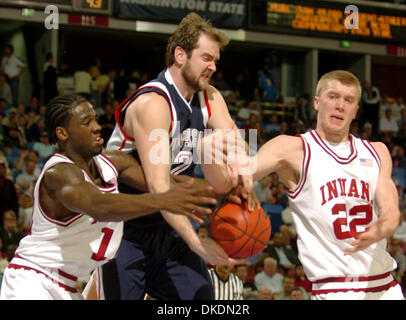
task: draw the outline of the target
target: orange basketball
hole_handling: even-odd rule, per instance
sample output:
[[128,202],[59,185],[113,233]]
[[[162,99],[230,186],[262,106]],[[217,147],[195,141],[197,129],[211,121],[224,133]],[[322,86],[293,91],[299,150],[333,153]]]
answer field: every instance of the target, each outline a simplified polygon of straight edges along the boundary
[[225,251],[231,258],[246,258],[254,256],[261,252],[265,247],[270,239],[271,231],[271,224],[268,215],[262,207],[256,208],[253,212],[248,211],[247,203],[245,201],[240,205],[231,202],[227,202],[219,207],[215,213],[210,216],[210,232],[212,239],[216,241]]

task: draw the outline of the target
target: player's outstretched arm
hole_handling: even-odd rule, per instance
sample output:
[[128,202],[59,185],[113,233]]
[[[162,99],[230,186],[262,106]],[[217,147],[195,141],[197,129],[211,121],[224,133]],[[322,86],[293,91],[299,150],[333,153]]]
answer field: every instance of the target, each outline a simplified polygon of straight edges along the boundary
[[400,215],[398,201],[398,193],[395,185],[392,179],[392,159],[386,146],[380,142],[371,143],[378,154],[381,162],[381,166],[374,200],[378,207],[378,212],[379,216],[377,221],[370,226],[365,232],[360,234],[356,240],[351,244],[354,246],[346,250],[344,254],[350,254],[363,249],[380,240],[392,236],[398,226]]
[[[153,194],[149,193],[138,195],[132,195],[120,193],[103,193],[95,186],[84,179],[83,174],[77,166],[70,164],[60,164],[47,171],[44,177],[44,186],[50,198],[56,199],[66,210],[52,210],[59,205],[57,203],[49,204],[44,204],[51,209],[47,212],[53,212],[55,217],[59,218],[63,218],[76,213],[88,214],[98,221],[123,221],[131,219],[161,210],[171,210],[171,212],[192,217],[196,217],[192,210],[202,214],[210,214],[212,211],[203,205],[213,205],[217,201],[213,198],[201,196],[202,187],[197,186],[193,186],[193,179],[181,184],[177,184],[169,190],[165,192]],[[178,201],[179,194],[182,194],[182,201]]]
[[202,168],[209,181],[215,188],[217,192],[224,193],[235,187],[239,181],[246,191],[243,197],[247,197],[252,190],[253,186],[253,170],[250,164],[248,154],[249,149],[244,138],[239,131],[235,123],[229,113],[227,105],[221,94],[216,88],[209,86],[207,92],[208,100],[211,110],[211,115],[208,122],[209,128],[214,130],[219,129],[229,131],[235,139],[235,143],[230,145],[237,149],[230,148],[226,141],[223,141],[223,150],[227,157],[231,156],[235,160],[231,163],[227,162],[227,166],[212,167],[202,162]]

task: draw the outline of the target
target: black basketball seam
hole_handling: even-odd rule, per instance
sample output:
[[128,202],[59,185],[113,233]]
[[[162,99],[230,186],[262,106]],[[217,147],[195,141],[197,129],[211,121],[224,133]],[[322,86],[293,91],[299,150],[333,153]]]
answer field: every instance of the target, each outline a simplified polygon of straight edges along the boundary
[[[252,236],[251,234],[244,233],[245,236],[248,236],[248,238],[244,244],[236,251],[231,255],[234,256],[240,252],[247,244],[251,239],[254,239],[254,245],[256,241],[255,240]],[[242,205],[240,205],[240,208],[243,213],[245,218],[246,218],[246,223],[248,229],[248,218],[246,217],[246,213],[244,209],[243,210]],[[258,212],[258,218],[256,222],[256,224],[252,232],[250,233],[254,233],[258,225],[258,223],[260,216],[260,212]],[[252,249],[251,247],[251,251],[250,255],[252,256]]]
[[[242,233],[241,237],[230,239],[226,239],[214,238],[214,237],[212,238],[216,240],[227,241],[233,241],[242,237],[247,233],[248,225],[248,220],[246,216],[245,215],[245,211],[241,208],[241,204],[240,207],[240,208],[242,211],[246,226],[246,229],[244,230],[241,229],[236,226],[229,221],[224,218],[220,215],[216,213],[213,213],[223,221],[228,224]],[[224,206],[223,204],[218,210]]]
[[[243,234],[249,237],[248,238],[246,242],[242,245],[241,246],[237,251],[233,252],[230,256],[234,256],[235,258],[241,258],[235,255],[243,249],[252,238],[254,241],[251,247],[251,252],[250,254],[252,257],[253,253],[253,249],[255,248],[255,244],[258,242],[264,245],[266,245],[266,243],[261,242],[263,241],[258,240],[259,236],[272,227],[270,226],[261,231],[261,232],[257,237],[253,237],[252,234]],[[258,217],[257,223],[252,233],[254,233],[259,223],[260,218],[261,216],[261,212],[259,212]]]

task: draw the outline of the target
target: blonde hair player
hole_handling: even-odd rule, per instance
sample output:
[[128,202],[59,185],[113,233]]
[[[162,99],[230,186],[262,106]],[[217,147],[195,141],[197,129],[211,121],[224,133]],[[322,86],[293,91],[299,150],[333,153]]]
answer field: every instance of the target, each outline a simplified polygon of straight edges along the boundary
[[398,197],[395,186],[391,178],[392,164],[391,158],[386,146],[380,142],[371,142],[354,137],[349,132],[351,122],[356,116],[361,93],[360,81],[351,73],[343,70],[335,70],[323,75],[318,84],[314,101],[314,106],[318,113],[316,129],[299,136],[280,135],[269,141],[257,152],[257,169],[253,179],[258,180],[273,172],[277,173],[288,191],[289,203],[297,229],[299,256],[307,276],[312,283],[312,299],[403,299],[401,288],[392,277],[391,273],[396,267],[396,263],[386,250],[387,238],[393,234],[399,223]]

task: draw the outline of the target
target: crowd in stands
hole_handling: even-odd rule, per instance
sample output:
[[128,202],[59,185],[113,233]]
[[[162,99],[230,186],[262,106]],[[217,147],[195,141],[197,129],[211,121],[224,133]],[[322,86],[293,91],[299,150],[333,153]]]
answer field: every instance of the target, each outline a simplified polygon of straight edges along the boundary
[[[0,69],[0,276],[10,260],[19,242],[30,226],[33,202],[32,195],[33,187],[44,163],[56,150],[56,146],[50,145],[44,122],[46,103],[60,92],[55,85],[59,76],[72,77],[74,85],[73,92],[85,95],[94,106],[98,114],[104,140],[107,141],[115,125],[114,113],[118,105],[135,89],[156,75],[137,71],[129,73],[123,68],[111,68],[106,71],[99,58],[90,66],[79,65],[75,72],[68,72],[65,67],[58,71],[53,64],[53,57],[49,53],[44,69],[43,97],[32,96],[28,105],[13,101],[13,93],[6,70]],[[245,264],[234,266],[233,272],[242,280],[244,287],[244,299],[270,300],[275,299],[309,299],[311,292],[311,284],[306,277],[298,257],[295,228],[288,206],[288,198],[283,185],[276,174],[271,174],[260,181],[255,182],[255,190],[264,208],[277,209],[269,212],[273,228],[272,236],[268,245],[260,254],[247,260]],[[223,95],[238,126],[246,131],[248,140],[250,129],[256,129],[256,150],[268,140],[280,134],[295,135],[314,129],[317,115],[313,107],[310,94],[299,94],[293,106],[281,110],[276,108],[285,104],[280,92],[280,72],[277,64],[272,62],[254,75],[247,69],[241,70],[233,83],[226,82],[220,70],[213,76],[212,83]],[[404,193],[406,186],[406,109],[402,97],[391,97],[380,94],[379,89],[365,82],[359,112],[351,127],[351,134],[372,141],[383,141],[391,152],[393,159],[393,177],[399,193],[399,204],[402,215],[398,230],[388,243],[388,250],[398,263],[398,268],[393,274],[405,290],[406,248],[406,201]],[[202,230],[206,227],[206,236],[210,236],[206,225],[202,225]],[[202,176],[198,166],[195,174]]]

